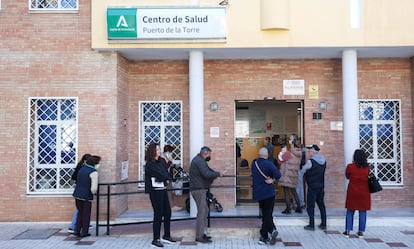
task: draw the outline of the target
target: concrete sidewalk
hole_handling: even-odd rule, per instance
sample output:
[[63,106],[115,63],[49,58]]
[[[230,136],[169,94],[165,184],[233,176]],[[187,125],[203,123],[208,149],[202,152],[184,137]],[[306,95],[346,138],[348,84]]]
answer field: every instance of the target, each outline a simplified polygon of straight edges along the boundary
[[[321,230],[309,231],[304,230],[303,226],[307,224],[307,214],[281,215],[280,210],[275,209],[275,220],[279,233],[277,242],[274,246],[258,244],[260,220],[256,218],[216,218],[211,220],[210,234],[213,238],[213,244],[195,244],[194,239],[194,220],[173,221],[172,226],[172,236],[180,240],[176,244],[165,245],[165,248],[209,248],[222,249],[233,248],[237,249],[254,248],[298,248],[315,249],[324,248],[328,249],[337,248],[414,248],[414,209],[387,209],[375,210],[368,212],[367,230],[364,238],[357,238],[352,232],[350,238],[345,238],[342,234],[344,227],[344,218],[339,215],[335,216],[336,211],[342,214],[344,210],[331,210],[328,214],[328,228],[326,232]],[[152,234],[152,223],[132,225],[115,226],[111,228],[109,236],[105,235],[106,231],[105,227],[99,226],[99,236],[95,236],[95,228],[90,231],[92,236],[81,239],[67,233],[68,222],[64,223],[32,223],[13,222],[9,223],[0,223],[0,248],[80,248],[86,247],[91,248],[151,248]],[[127,212],[121,219],[130,221],[133,212]],[[358,220],[356,215],[353,228],[357,229]],[[139,212],[142,217],[148,217],[148,213]],[[174,217],[180,217],[183,213],[174,213]],[[241,212],[236,210],[228,210],[228,212]],[[220,215],[220,213],[212,213],[212,215]],[[223,212],[222,216],[229,215]]]

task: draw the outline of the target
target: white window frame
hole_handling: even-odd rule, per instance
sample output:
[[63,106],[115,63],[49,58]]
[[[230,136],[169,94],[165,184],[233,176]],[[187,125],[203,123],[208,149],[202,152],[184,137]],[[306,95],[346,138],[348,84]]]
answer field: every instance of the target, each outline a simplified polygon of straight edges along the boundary
[[[372,125],[373,139],[372,147],[373,151],[373,158],[369,158],[368,161],[371,165],[374,173],[379,179],[382,185],[385,186],[396,187],[394,186],[400,187],[404,185],[404,178],[402,144],[402,116],[401,99],[359,99],[359,109],[362,102],[393,102],[398,103],[398,115],[397,119],[393,120],[379,120],[374,118],[373,120],[359,120],[359,125]],[[393,154],[393,158],[379,158],[379,150],[378,145],[377,128],[381,125],[391,125],[393,133],[392,136],[392,142],[393,146],[392,148]],[[378,164],[382,163],[387,163],[394,164],[397,166],[395,170],[399,172],[400,178],[401,178],[399,182],[391,181],[385,181],[380,177],[378,177]],[[360,141],[360,147],[361,145],[361,139]]]
[[[39,136],[37,126],[45,124],[53,124],[57,126],[56,144],[62,144],[61,137],[59,134],[59,128],[66,124],[74,125],[77,129],[74,131],[75,141],[78,141],[78,104],[79,102],[77,97],[30,97],[28,100],[28,119],[27,158],[27,186],[26,191],[28,195],[64,195],[73,193],[73,184],[71,188],[42,189],[38,189],[37,186],[36,174],[30,172],[34,172],[38,169],[51,168],[56,169],[57,172],[61,169],[75,169],[78,158],[77,150],[76,149],[75,161],[70,164],[61,164],[61,157],[57,155],[56,163],[53,165],[42,165],[37,162],[38,154],[38,144]],[[33,114],[32,109],[31,105],[32,101],[47,100],[57,100],[74,100],[76,104],[76,116],[75,120],[62,121],[62,120],[51,121],[37,120],[32,120],[33,115],[35,116],[38,114]],[[56,178],[56,182],[60,181],[59,173],[58,172]],[[36,112],[36,108],[33,112]]]
[[[76,7],[74,8],[66,8],[62,7],[62,1],[70,1],[68,0],[28,0],[29,10],[29,11],[44,12],[72,12],[76,11],[76,13],[79,9],[79,0],[72,0],[76,2]],[[32,7],[32,3],[37,6],[39,1],[56,1],[58,2],[58,6],[55,8],[48,8]]]
[[[139,154],[138,163],[139,167],[138,174],[138,180],[143,182],[144,178],[145,152],[146,149],[145,144],[145,130],[144,130],[147,125],[161,125],[160,134],[160,148],[162,152],[164,146],[166,141],[163,127],[170,126],[180,126],[180,142],[181,144],[179,152],[174,151],[174,153],[178,153],[180,160],[173,160],[173,163],[182,167],[183,165],[183,106],[182,101],[178,100],[173,100],[171,101],[139,101],[139,119],[138,117],[139,123],[138,131],[139,136],[138,141],[139,139],[139,151],[138,156]],[[143,114],[143,108],[145,104],[158,104],[177,103],[180,105],[180,121],[173,122],[169,122],[162,120],[159,122],[144,122]],[[139,184],[139,187],[144,187],[144,184]]]

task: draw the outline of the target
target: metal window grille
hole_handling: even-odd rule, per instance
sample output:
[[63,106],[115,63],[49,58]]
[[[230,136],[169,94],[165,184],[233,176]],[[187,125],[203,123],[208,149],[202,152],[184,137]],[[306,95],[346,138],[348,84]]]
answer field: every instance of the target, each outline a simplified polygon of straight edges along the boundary
[[27,190],[28,194],[34,194],[73,193],[73,184],[71,180],[71,176],[77,162],[77,98],[31,98],[29,101],[29,112],[28,165]]
[[401,147],[401,125],[400,100],[359,100],[359,130],[360,148],[367,152],[369,156],[368,160],[372,166],[373,171],[383,185],[394,186],[403,185],[403,177]]
[[140,164],[139,173],[139,180],[144,180],[145,151],[146,147],[152,142],[159,143],[162,151],[165,145],[171,145],[174,147],[173,154],[173,163],[182,166],[182,101],[153,102],[140,102],[140,149],[139,166]]
[[29,0],[29,9],[32,10],[78,10],[78,1],[80,0]]

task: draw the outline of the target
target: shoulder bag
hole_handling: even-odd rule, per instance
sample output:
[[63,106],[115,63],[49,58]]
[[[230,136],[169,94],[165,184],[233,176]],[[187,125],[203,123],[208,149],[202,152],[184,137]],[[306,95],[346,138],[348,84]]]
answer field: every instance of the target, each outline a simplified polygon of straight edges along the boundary
[[369,188],[370,193],[374,193],[378,192],[382,190],[382,186],[380,184],[378,180],[375,176],[376,175],[370,174],[368,178],[368,182]]
[[274,182],[273,178],[270,177],[265,175],[260,168],[257,163],[257,161],[255,161],[255,164],[257,168],[261,175],[265,178],[265,182],[268,184],[273,184]]

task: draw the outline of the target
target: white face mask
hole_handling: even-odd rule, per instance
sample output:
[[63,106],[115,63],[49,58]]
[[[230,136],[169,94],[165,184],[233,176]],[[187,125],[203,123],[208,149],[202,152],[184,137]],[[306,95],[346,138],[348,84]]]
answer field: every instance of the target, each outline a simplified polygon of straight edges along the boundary
[[292,145],[294,141],[293,140],[289,140],[289,144],[291,144]]
[[95,168],[97,171],[100,166],[100,164],[96,164],[95,167]]

